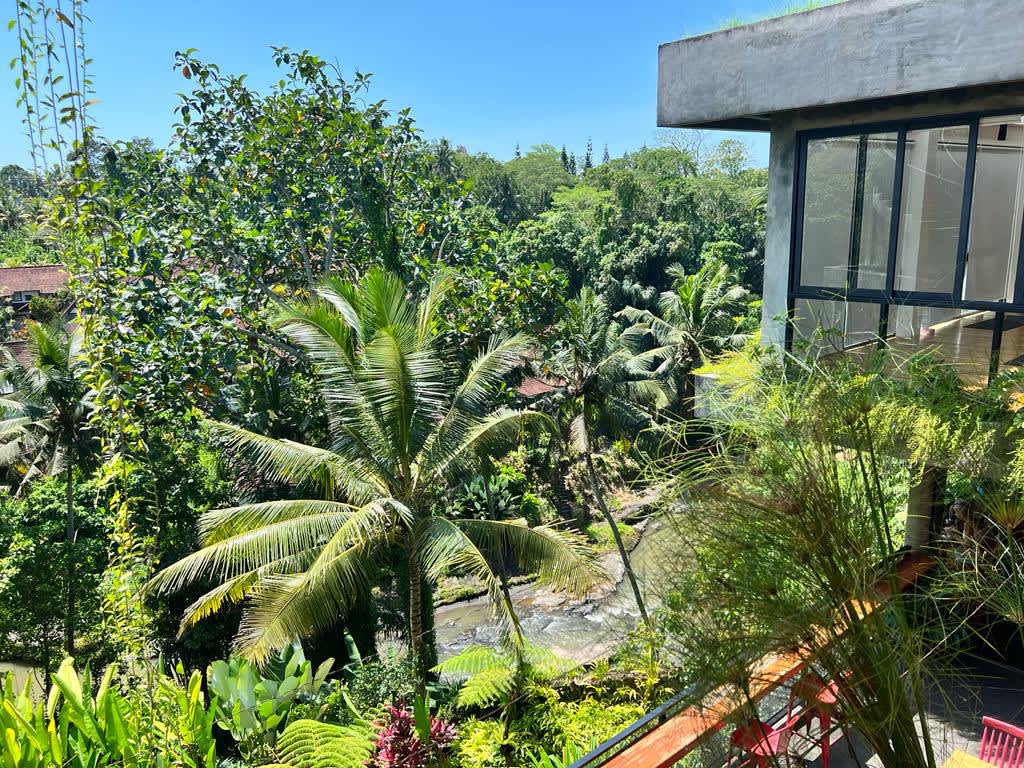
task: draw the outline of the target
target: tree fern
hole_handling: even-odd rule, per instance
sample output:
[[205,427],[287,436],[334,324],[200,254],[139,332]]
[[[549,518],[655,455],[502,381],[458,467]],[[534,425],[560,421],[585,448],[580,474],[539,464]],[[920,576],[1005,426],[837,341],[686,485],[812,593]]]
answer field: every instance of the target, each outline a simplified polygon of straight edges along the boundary
[[458,706],[468,708],[485,708],[509,701],[519,689],[528,689],[549,684],[572,673],[579,666],[576,662],[563,658],[546,648],[530,645],[522,649],[498,649],[476,645],[471,645],[457,655],[446,660],[433,668],[440,674],[464,679],[456,700]]
[[306,719],[291,722],[279,737],[276,750],[280,762],[275,764],[281,768],[363,768],[372,756],[375,734],[375,727],[365,722],[345,726]]

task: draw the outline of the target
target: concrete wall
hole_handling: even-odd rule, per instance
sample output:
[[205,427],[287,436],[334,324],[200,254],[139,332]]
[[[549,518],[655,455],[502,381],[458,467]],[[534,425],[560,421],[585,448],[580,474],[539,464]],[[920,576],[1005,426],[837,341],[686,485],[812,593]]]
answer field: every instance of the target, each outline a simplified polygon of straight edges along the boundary
[[658,124],[662,126],[704,126],[753,128],[768,115],[780,112],[984,85],[1024,81],[1024,56],[1020,55],[1024,32],[1024,4],[1019,0],[848,0],[844,3],[661,45],[659,51]]
[[796,154],[796,132],[793,120],[782,117],[773,121],[770,140],[768,189],[765,242],[765,254],[761,332],[763,345],[782,347],[785,340],[785,323],[787,303],[794,193],[794,170]]

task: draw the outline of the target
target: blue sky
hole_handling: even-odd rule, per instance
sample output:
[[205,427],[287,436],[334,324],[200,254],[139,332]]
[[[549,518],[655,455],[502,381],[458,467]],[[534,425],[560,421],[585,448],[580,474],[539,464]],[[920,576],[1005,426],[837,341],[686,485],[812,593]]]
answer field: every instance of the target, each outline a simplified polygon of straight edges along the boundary
[[[656,56],[659,43],[714,29],[731,17],[757,17],[778,8],[781,0],[634,0],[626,3],[607,0],[504,0],[386,0],[282,1],[256,0],[91,0],[86,7],[91,20],[86,39],[99,103],[93,112],[103,135],[110,138],[152,137],[160,146],[168,142],[177,93],[187,84],[172,68],[174,50],[194,47],[225,71],[249,73],[251,83],[261,87],[275,78],[269,48],[273,43],[307,49],[339,63],[346,73],[356,68],[374,73],[372,99],[386,99],[392,107],[410,106],[420,128],[431,140],[443,136],[473,152],[484,151],[504,160],[512,156],[517,141],[524,148],[545,141],[581,153],[590,137],[598,157],[606,143],[613,155],[655,142]],[[0,163],[29,163],[28,150],[15,101],[13,74],[4,68],[0,74]],[[767,163],[767,136],[743,133],[758,164]],[[15,35],[9,31],[2,35],[6,61],[15,54]]]

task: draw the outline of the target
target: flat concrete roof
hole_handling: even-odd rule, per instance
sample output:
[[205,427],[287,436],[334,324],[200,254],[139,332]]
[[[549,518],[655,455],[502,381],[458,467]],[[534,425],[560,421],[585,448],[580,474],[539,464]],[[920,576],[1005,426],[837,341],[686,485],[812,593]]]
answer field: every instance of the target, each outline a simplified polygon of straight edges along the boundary
[[1024,3],[1020,0],[850,0],[837,4],[664,44],[659,47],[658,126],[767,130],[774,113],[881,100],[885,98],[1024,81]]

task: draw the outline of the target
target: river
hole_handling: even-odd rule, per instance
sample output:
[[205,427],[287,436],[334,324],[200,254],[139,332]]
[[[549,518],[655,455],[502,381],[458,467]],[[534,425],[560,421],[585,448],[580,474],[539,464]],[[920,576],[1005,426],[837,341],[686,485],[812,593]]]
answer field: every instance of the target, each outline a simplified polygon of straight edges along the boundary
[[[575,599],[532,584],[519,585],[512,588],[511,593],[524,633],[529,642],[552,650],[560,655],[582,662],[589,662],[611,653],[637,624],[638,613],[632,592],[622,573],[621,561],[615,551],[601,555],[601,563],[609,573],[608,583],[599,586],[584,599]],[[486,596],[438,607],[434,616],[439,657],[444,660],[471,644],[497,645],[498,639],[497,626],[491,617],[489,603]],[[677,567],[679,560],[679,535],[671,524],[654,520],[647,523],[630,557],[649,611],[660,604],[668,568]],[[18,691],[32,672],[30,667],[14,662],[0,662],[0,676],[12,671]],[[38,693],[43,689],[37,675],[32,684]]]
[[[636,625],[639,615],[630,585],[622,576],[622,567],[617,552],[602,555],[601,561],[609,573],[609,583],[597,589],[585,599],[579,600],[530,584],[512,587],[511,593],[525,636],[530,643],[548,648],[563,656],[582,662],[592,661],[612,652]],[[496,645],[498,641],[497,626],[491,617],[488,598],[481,597],[436,608],[435,627],[439,657],[443,659],[456,654],[470,644]],[[668,568],[677,567],[679,560],[679,536],[672,524],[651,520],[646,526],[630,557],[649,611],[660,604]]]

